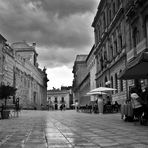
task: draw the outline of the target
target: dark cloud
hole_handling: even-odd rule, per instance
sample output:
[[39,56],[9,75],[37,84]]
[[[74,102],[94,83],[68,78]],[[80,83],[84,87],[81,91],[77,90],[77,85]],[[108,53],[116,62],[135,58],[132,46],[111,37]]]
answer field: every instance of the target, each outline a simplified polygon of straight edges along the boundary
[[[67,17],[74,14],[83,14],[89,12],[93,12],[95,7],[95,0],[41,0],[41,2],[43,9],[44,9],[52,14],[56,14],[60,17],[59,18]],[[35,2],[37,1],[35,0],[34,0]]]
[[86,52],[90,50],[93,43],[93,29],[91,28],[91,24],[93,20],[94,16],[94,11],[96,11],[98,0],[4,0],[6,1],[0,0],[0,32],[7,38],[8,42],[13,42],[17,41],[24,40],[31,42],[37,42],[37,51],[39,54],[39,63],[44,64],[48,67],[51,67],[63,65],[73,65],[70,63],[73,63],[76,55],[82,53]]

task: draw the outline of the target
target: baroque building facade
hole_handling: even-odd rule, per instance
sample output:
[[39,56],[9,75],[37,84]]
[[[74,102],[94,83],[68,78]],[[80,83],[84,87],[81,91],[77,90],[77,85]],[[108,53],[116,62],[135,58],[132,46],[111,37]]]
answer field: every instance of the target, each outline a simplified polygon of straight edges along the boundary
[[46,69],[41,70],[38,66],[37,59],[37,54],[35,48],[35,44],[31,45],[30,45],[24,41],[20,42],[13,43],[11,46],[6,43],[6,40],[3,40],[3,42],[0,50],[1,50],[2,63],[1,74],[1,84],[13,86],[13,87],[17,88],[16,93],[13,99],[14,102],[15,98],[19,98],[19,102],[22,108],[34,108],[39,109],[41,108],[41,104],[46,104],[47,102],[47,84],[48,80],[47,78]]
[[87,68],[87,62],[86,64],[87,56],[89,55],[77,55],[76,58],[73,68],[74,79],[73,82],[73,88],[74,102],[77,102],[82,105],[85,105],[89,103],[89,98],[90,100],[89,96],[86,96],[86,94],[90,89],[90,74]]
[[47,97],[48,101],[49,109],[59,110],[61,105],[63,105],[61,104],[65,105],[66,109],[71,109],[74,107],[72,106],[73,102],[72,87],[63,87],[62,85],[61,89],[56,89],[48,90],[47,93]]
[[107,85],[106,84],[106,82],[110,81],[110,87],[116,88],[117,90],[113,92],[112,96],[114,101],[122,102],[126,96],[127,86],[126,84],[127,82],[123,80],[118,80],[118,76],[122,71],[125,67],[126,63],[126,47],[127,49],[126,42],[126,34],[125,30],[126,24],[124,14],[124,8],[123,1],[119,0],[101,0],[99,5],[98,8],[97,13],[92,24],[92,27],[94,27],[95,39],[95,47],[96,49],[95,54],[97,62],[96,82],[96,86],[98,87]]
[[[122,104],[129,95],[129,91],[131,86],[136,85],[140,85],[138,86],[144,87],[148,85],[147,76],[146,71],[147,73],[147,64],[148,58],[147,60],[148,40],[148,1],[144,0],[101,0],[98,6],[97,12],[94,18],[92,25],[94,29],[95,43],[88,56],[89,60],[86,60],[87,66],[87,73],[90,73],[90,91],[93,87],[92,84],[95,80],[96,84],[95,87],[105,86],[110,87],[118,89],[112,92],[112,97],[113,101],[117,101]],[[93,73],[89,65],[92,58],[89,57],[94,57],[94,70],[96,67],[96,72]],[[140,61],[143,53],[145,53],[144,66],[136,66],[144,61]],[[129,72],[130,76],[127,76],[127,69],[133,69],[137,71]],[[74,67],[74,83],[76,80],[76,67]],[[78,85],[73,85],[75,90],[79,91]],[[81,74],[81,78],[85,79],[85,74]],[[134,76],[134,73],[139,73],[139,75]],[[136,62],[139,61],[139,63]]]

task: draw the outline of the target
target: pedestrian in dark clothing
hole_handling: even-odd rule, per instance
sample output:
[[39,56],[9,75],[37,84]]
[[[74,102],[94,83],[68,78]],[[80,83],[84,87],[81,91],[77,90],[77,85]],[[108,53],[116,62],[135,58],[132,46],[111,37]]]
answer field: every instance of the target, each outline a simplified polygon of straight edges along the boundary
[[17,98],[16,101],[15,105],[16,115],[18,118],[20,109],[19,104],[19,98]]
[[144,118],[148,119],[148,87],[146,87],[142,93],[142,103],[144,110]]
[[61,103],[60,108],[61,112],[63,109],[63,105]]

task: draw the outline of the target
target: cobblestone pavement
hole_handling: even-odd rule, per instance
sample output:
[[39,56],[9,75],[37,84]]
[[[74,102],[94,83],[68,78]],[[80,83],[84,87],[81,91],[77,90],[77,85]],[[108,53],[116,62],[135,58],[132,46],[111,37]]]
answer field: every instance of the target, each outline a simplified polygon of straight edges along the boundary
[[78,113],[74,111],[22,111],[22,112],[19,118],[14,118],[14,117],[10,119],[0,120],[0,148],[148,148],[148,126],[142,126],[138,124],[131,123],[121,120],[120,114],[107,114],[103,115],[82,113]]

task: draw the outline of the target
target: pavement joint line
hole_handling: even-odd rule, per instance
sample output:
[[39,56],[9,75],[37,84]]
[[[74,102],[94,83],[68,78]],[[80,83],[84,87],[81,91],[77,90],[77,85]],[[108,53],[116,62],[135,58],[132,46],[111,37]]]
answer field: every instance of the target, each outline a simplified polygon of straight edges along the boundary
[[45,136],[46,146],[48,148],[49,145],[47,137],[45,132],[44,131]]
[[7,142],[12,136],[13,135],[7,135],[4,140],[1,141],[3,142],[0,142],[0,146]]
[[32,132],[32,128],[27,134],[26,137],[27,138],[21,141],[22,145],[22,148],[24,148],[26,143],[27,143],[28,140]]
[[72,147],[74,146],[72,144],[67,138],[57,126],[56,124],[60,124],[59,123],[64,125],[65,126],[63,123],[56,120],[58,123],[54,123],[55,126],[59,131],[65,138]]

